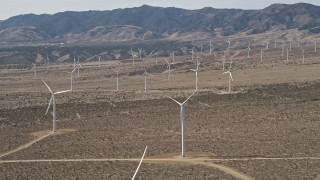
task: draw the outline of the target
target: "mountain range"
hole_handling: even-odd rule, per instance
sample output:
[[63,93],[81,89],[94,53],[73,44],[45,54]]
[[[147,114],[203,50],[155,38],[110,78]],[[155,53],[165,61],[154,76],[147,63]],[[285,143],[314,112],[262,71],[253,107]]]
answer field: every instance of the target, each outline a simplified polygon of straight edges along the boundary
[[197,10],[189,10],[171,7],[170,8],[154,7],[146,5],[134,8],[118,9],[108,11],[62,12],[51,15],[47,14],[38,15],[32,14],[20,15],[12,17],[6,20],[0,21],[0,44],[6,44],[33,43],[49,43],[57,42],[67,44],[95,44],[113,42],[129,42],[153,40],[173,40],[186,41],[204,38],[213,38],[217,36],[223,36],[236,35],[240,33],[248,35],[293,29],[309,31],[311,33],[320,33],[320,7],[311,4],[301,3],[291,5],[281,4],[275,4],[260,10],[223,9],[219,9],[208,7]]

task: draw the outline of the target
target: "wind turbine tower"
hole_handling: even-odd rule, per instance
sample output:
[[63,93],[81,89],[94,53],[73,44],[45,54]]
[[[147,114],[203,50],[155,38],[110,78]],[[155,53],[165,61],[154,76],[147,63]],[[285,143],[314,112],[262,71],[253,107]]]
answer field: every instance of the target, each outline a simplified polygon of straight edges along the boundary
[[142,48],[138,48],[139,52],[139,58],[141,61],[142,57]]
[[146,94],[147,90],[147,75],[153,76],[147,72],[146,67],[144,73],[145,79],[145,86],[144,91]]
[[196,69],[190,69],[190,70],[195,72],[196,74],[196,83],[195,86],[196,84],[195,92],[198,92],[198,73],[199,67],[199,63],[197,63]]
[[37,70],[36,63],[33,63],[34,73],[34,78],[38,77],[37,76]]
[[210,50],[210,54],[212,54],[213,47],[211,38],[210,41],[210,45],[209,43]]
[[305,49],[303,47],[302,51],[303,61],[303,65],[305,62],[305,54],[304,56]]
[[183,159],[185,156],[185,135],[184,118],[185,106],[187,101],[195,94],[193,93],[188,99],[181,103],[174,99],[170,97],[169,98],[174,101],[178,104],[180,105],[180,117],[181,133],[181,137],[182,147],[182,151],[181,155]]
[[118,92],[119,88],[119,73],[120,69],[116,70],[118,71],[114,70],[112,71],[116,72],[117,77],[116,82],[116,87]]
[[51,89],[44,80],[42,80],[48,89],[51,93],[52,94],[49,103],[46,113],[47,114],[52,103],[53,109],[53,132],[56,132],[56,102],[55,95],[71,91],[72,90],[67,90],[63,91],[53,92]]

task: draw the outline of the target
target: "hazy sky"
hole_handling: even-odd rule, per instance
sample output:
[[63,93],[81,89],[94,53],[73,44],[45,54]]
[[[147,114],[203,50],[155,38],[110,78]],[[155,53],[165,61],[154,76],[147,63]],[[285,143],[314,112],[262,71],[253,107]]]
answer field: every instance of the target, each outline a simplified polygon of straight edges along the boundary
[[0,20],[4,20],[10,17],[22,14],[27,14],[31,13],[38,14],[53,14],[57,12],[70,11],[104,10],[110,10],[119,8],[136,7],[140,6],[145,4],[153,6],[168,7],[178,7],[188,9],[199,9],[204,7],[225,8],[255,9],[261,9],[270,5],[274,3],[281,3],[290,4],[297,3],[301,2],[308,3],[320,6],[320,0],[156,0],[158,1],[152,0],[94,0],[0,0],[1,5],[0,8]]

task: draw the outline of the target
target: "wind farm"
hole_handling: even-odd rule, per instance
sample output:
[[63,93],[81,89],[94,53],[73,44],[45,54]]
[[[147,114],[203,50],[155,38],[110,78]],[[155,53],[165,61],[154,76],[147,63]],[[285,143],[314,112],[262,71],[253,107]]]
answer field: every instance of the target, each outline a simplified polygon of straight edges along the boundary
[[34,52],[38,56],[30,55],[34,61],[26,65],[8,64],[0,64],[0,177],[8,179],[177,179],[320,179],[320,155],[319,151],[320,85],[319,73],[320,65],[320,53],[316,48],[317,35],[303,36],[295,31],[288,37],[277,31],[264,34],[242,35],[244,34],[217,36],[176,43],[168,42],[157,44],[146,40],[149,36],[146,32],[137,44],[131,41],[112,45],[117,49],[112,51],[104,45],[73,48],[69,47],[46,47]]

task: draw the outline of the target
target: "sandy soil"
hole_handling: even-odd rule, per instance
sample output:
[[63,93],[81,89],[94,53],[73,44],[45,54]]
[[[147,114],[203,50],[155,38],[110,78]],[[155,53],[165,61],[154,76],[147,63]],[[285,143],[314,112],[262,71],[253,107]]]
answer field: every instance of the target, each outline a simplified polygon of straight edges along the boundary
[[[51,135],[52,115],[44,115],[51,95],[39,78],[34,79],[32,69],[0,69],[0,155],[0,176],[9,179],[126,179],[133,175],[144,147],[148,144],[148,151],[138,174],[138,178],[149,179],[253,179],[317,179],[320,175],[319,144],[320,132],[320,104],[319,55],[310,50],[306,52],[306,63],[302,64],[299,49],[292,49],[288,63],[281,55],[281,50],[268,49],[265,53],[266,58],[260,63],[260,51],[253,51],[250,59],[246,59],[246,53],[242,52],[234,60],[232,71],[234,79],[233,86],[233,93],[227,94],[228,77],[222,74],[221,65],[221,52],[202,56],[199,77],[199,92],[188,101],[185,117],[187,158],[182,160],[179,156],[181,149],[179,115],[179,106],[166,96],[170,96],[182,101],[194,92],[195,74],[188,69],[196,68],[189,56],[176,58],[176,63],[172,68],[171,80],[167,81],[166,67],[165,62],[160,60],[157,66],[152,58],[135,64],[134,68],[130,63],[123,63],[118,61],[104,62],[100,69],[93,62],[84,64],[79,77],[75,77],[73,92],[57,95],[57,125],[60,133]],[[69,89],[71,65],[59,64],[49,68],[39,67],[38,73],[50,86],[55,91]],[[144,94],[144,67],[148,67],[148,72],[155,76],[148,77],[148,91]],[[119,85],[120,91],[115,90],[116,77],[112,69],[121,69]],[[228,57],[232,56],[235,51],[230,51]]]

